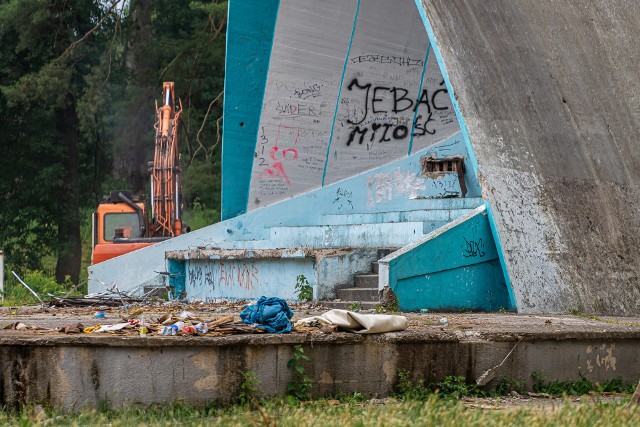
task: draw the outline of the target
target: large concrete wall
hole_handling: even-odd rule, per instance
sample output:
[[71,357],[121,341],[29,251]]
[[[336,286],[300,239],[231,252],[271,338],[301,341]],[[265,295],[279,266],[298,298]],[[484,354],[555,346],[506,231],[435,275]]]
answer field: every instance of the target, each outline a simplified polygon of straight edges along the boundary
[[521,312],[560,312],[575,308],[581,311],[627,315],[640,313],[640,214],[640,78],[636,69],[640,59],[640,3],[624,0],[562,1],[496,0],[489,2],[466,0],[417,0],[441,62],[448,85],[455,93],[464,132],[477,157],[479,176],[485,197],[489,200],[518,306]]
[[253,162],[248,204],[249,211],[356,175],[394,161],[448,139],[461,132],[454,111],[414,0],[323,0],[281,0],[277,20],[254,157],[246,157],[245,162]]
[[255,148],[255,143],[269,65],[269,59],[272,46],[279,5],[279,0],[233,0],[229,2],[228,15],[225,76],[224,119],[222,157],[222,219],[232,218],[246,211],[248,192],[251,174],[251,157]]

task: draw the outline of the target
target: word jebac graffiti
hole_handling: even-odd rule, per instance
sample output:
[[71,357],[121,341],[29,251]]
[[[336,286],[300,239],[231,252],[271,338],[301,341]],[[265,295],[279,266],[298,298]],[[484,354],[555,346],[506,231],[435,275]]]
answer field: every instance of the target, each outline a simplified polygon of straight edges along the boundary
[[[356,77],[346,86],[349,91],[361,91],[363,98],[361,104],[363,108],[361,119],[347,119],[347,123],[354,126],[345,145],[349,146],[357,137],[359,145],[363,143],[368,135],[368,142],[385,142],[406,139],[412,131],[414,136],[422,136],[426,134],[432,135],[436,132],[435,128],[431,128],[429,124],[434,121],[434,112],[448,110],[448,92],[444,85],[444,81],[440,83],[441,88],[429,93],[428,89],[423,89],[415,102],[409,95],[409,90],[399,87],[375,86],[371,83],[361,84]],[[409,110],[415,114],[411,129],[405,124],[383,123],[372,123],[366,126],[362,125],[365,120],[372,115],[381,115],[398,114]],[[423,104],[426,108],[426,116],[422,114],[417,114]]]

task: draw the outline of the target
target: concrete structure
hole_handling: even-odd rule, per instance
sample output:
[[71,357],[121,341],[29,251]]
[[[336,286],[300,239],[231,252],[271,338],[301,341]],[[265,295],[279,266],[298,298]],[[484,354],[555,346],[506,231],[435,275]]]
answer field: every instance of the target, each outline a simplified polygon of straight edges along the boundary
[[[2,331],[0,338],[0,352],[3,362],[0,372],[0,404],[10,406],[28,403],[48,404],[70,410],[107,404],[115,406],[180,402],[192,405],[206,405],[213,401],[227,402],[239,396],[244,372],[255,371],[260,391],[266,396],[284,396],[292,374],[286,363],[292,356],[293,345],[302,345],[310,360],[305,367],[306,373],[313,381],[313,396],[332,396],[357,392],[370,396],[385,397],[395,390],[399,370],[407,371],[415,381],[438,382],[450,375],[462,376],[471,384],[485,372],[501,364],[487,388],[495,387],[503,379],[523,382],[530,390],[534,382],[531,373],[538,372],[547,381],[574,381],[582,377],[599,384],[619,377],[627,384],[635,384],[640,376],[640,332],[637,326],[625,326],[623,318],[600,321],[570,317],[549,317],[494,314],[490,315],[449,315],[449,327],[440,326],[435,316],[416,316],[411,319],[412,329],[403,332],[372,335],[341,333],[326,334],[246,335],[223,337],[102,336],[94,334],[66,335],[34,335],[28,332]],[[88,325],[96,319],[77,319]],[[31,315],[28,320],[33,323],[38,316]]]
[[638,181],[640,161],[637,90],[640,81],[627,72],[639,57],[637,7],[621,0],[606,1],[522,4],[524,0],[484,3],[469,1],[453,3],[442,0],[268,0],[231,0],[229,10],[223,163],[223,222],[90,268],[90,290],[100,290],[100,281],[128,290],[169,277],[173,287],[188,298],[293,296],[294,276],[307,276],[318,297],[330,297],[356,273],[368,271],[378,248],[399,249],[380,261],[379,289],[389,286],[399,298],[400,308],[515,309],[522,313],[579,311],[628,315],[640,312],[639,255],[634,249],[640,242]]

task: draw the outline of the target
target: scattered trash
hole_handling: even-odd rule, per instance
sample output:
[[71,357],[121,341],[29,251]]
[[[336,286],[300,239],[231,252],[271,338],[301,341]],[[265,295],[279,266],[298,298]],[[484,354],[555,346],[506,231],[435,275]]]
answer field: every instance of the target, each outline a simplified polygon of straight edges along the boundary
[[80,323],[74,323],[72,324],[68,324],[58,327],[56,331],[61,332],[68,334],[75,333],[79,333],[83,332],[84,328],[84,326]]
[[139,324],[139,335],[142,337],[146,337],[147,335],[148,330],[146,324],[144,316],[141,317]]
[[97,311],[94,316],[96,318],[105,318],[105,314],[103,310],[99,310],[101,311]]
[[428,314],[429,312],[429,310],[425,308],[424,309],[420,309],[420,314]]
[[257,328],[262,329],[270,333],[287,333],[291,332],[293,325],[290,320],[293,317],[293,313],[287,304],[285,300],[276,297],[268,298],[262,295],[255,305],[251,305],[241,312],[240,316],[243,322],[250,324],[255,324]]
[[134,326],[127,322],[125,323],[120,323],[112,325],[103,325],[98,329],[92,332],[97,333],[106,332],[119,331],[126,328]]
[[8,325],[3,328],[3,329],[8,330],[22,330],[29,329],[29,327],[25,324],[21,322],[15,322],[13,323]]
[[202,323],[198,323],[195,327],[196,331],[201,334],[206,334],[208,331],[208,327],[207,323],[201,322]]
[[178,317],[182,320],[183,320],[196,317],[192,312],[187,311],[183,311]]
[[439,323],[443,325],[447,325],[448,323],[448,318],[446,317],[442,317],[439,321]]
[[186,334],[193,334],[197,332],[194,326],[190,324],[185,324],[182,328],[182,332]]

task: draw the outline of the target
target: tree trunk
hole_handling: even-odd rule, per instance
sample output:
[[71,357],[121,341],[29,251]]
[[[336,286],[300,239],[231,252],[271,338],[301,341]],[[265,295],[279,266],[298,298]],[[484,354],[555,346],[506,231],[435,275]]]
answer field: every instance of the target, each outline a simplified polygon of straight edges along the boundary
[[124,55],[125,66],[128,73],[127,87],[125,93],[125,105],[119,120],[119,127],[115,133],[116,146],[113,153],[114,178],[126,181],[130,190],[137,193],[145,192],[148,181],[147,162],[154,147],[153,138],[154,111],[152,102],[157,76],[155,72],[152,44],[152,29],[151,18],[153,9],[151,0],[132,0],[130,8],[130,25],[127,32],[127,38]]
[[81,247],[78,188],[79,164],[78,145],[78,132],[79,122],[75,106],[75,100],[69,99],[65,107],[56,109],[56,128],[60,143],[65,148],[62,162],[65,171],[62,191],[57,200],[59,205],[58,240],[58,255],[55,274],[56,280],[60,283],[64,282],[67,276],[77,285],[79,279],[81,256]]

